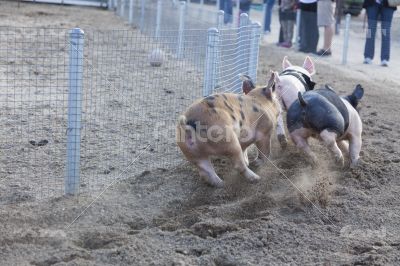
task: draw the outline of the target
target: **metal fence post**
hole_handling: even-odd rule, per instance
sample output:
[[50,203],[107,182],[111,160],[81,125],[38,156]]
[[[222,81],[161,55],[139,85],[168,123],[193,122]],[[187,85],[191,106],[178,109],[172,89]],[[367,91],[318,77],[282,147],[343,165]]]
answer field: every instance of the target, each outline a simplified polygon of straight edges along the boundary
[[120,6],[121,8],[120,3],[122,0],[115,0],[115,11],[116,15],[118,15],[119,17],[120,11]]
[[343,48],[342,63],[343,65],[347,64],[348,45],[349,43],[349,31],[351,19],[351,15],[350,14],[346,14],[345,20],[345,24],[344,41]]
[[107,5],[108,3],[108,10],[112,10],[114,6],[113,5],[113,0],[108,0]]
[[162,9],[162,0],[157,0],[157,7],[156,20],[156,24],[155,37],[158,38],[159,38],[160,32],[161,19]]
[[144,30],[144,24],[145,8],[145,0],[141,0],[141,8],[140,23],[140,29],[142,33]]
[[261,24],[257,22],[253,23],[252,22],[251,37],[250,49],[249,62],[249,66],[248,71],[249,75],[254,83],[258,82],[257,81],[257,70],[258,62],[259,50],[259,46],[261,35]]
[[219,10],[217,14],[217,28],[220,29],[221,29],[224,23],[224,14],[225,12],[223,10]]
[[301,10],[299,9],[297,9],[296,14],[296,23],[295,40],[295,49],[298,50],[300,49],[300,26],[301,14]]
[[238,34],[238,42],[236,51],[237,55],[237,62],[235,67],[237,68],[237,78],[236,85],[233,92],[240,92],[242,87],[242,82],[240,76],[248,71],[249,55],[249,41],[250,37],[249,30],[250,27],[248,27],[249,23],[249,19],[248,14],[242,13],[240,16],[240,24]]
[[129,25],[132,25],[133,24],[133,20],[134,4],[134,0],[130,0],[129,5],[129,14],[128,21]]
[[185,14],[186,2],[184,1],[180,1],[179,14],[179,30],[178,41],[177,56],[178,58],[182,58],[183,57],[184,43],[184,32]]
[[126,0],[121,0],[120,14],[119,15],[123,18],[124,18],[125,12],[125,10]]
[[[231,21],[236,21],[238,22],[233,25],[236,25],[240,26],[240,14],[241,16],[240,11],[240,0],[236,0],[236,20],[235,18]],[[235,13],[234,11],[233,13]]]
[[80,184],[80,152],[81,132],[80,134],[81,127],[82,105],[82,86],[83,64],[84,31],[76,27],[69,32],[70,37],[69,62],[69,81],[68,104],[68,115],[67,138],[67,166],[66,164],[67,171],[65,179],[65,194],[73,195],[78,193]]
[[209,28],[207,34],[207,40],[206,59],[205,64],[203,94],[203,96],[207,96],[213,93],[217,83],[218,73],[218,65],[219,43],[219,32],[217,28]]

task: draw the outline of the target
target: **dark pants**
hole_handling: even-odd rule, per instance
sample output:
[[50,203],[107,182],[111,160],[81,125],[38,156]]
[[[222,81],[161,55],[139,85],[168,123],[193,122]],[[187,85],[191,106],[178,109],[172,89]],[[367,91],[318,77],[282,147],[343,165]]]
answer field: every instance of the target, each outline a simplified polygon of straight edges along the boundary
[[233,19],[233,13],[232,0],[220,0],[219,5],[220,3],[219,10],[224,10],[224,22],[225,24],[230,23],[232,23]]
[[317,24],[317,12],[301,10],[300,23],[300,45],[299,50],[303,52],[310,53],[316,52],[319,36],[319,32]]
[[272,10],[275,3],[275,0],[267,0],[266,2],[266,6],[264,24],[264,32],[271,31],[271,24]]
[[372,59],[374,58],[375,46],[375,38],[377,26],[378,19],[380,18],[381,22],[381,32],[382,36],[381,41],[381,60],[390,60],[390,36],[391,26],[394,10],[394,9],[382,6],[376,3],[375,4],[366,8],[366,11],[368,19],[368,29],[367,33],[364,53],[364,57]]

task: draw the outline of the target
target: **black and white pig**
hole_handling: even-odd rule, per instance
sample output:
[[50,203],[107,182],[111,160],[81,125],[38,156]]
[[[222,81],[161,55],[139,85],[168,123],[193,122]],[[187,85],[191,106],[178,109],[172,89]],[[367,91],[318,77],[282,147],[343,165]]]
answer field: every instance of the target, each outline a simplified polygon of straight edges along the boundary
[[303,93],[298,92],[298,98],[290,107],[287,112],[287,125],[292,139],[295,143],[310,159],[313,165],[317,164],[316,158],[309,146],[307,140],[310,137],[315,137],[323,141],[324,143],[334,155],[337,162],[344,167],[344,160],[342,152],[348,154],[350,159],[350,167],[356,166],[358,161],[362,143],[361,135],[362,133],[362,122],[357,110],[357,106],[364,93],[364,89],[361,85],[357,85],[351,95],[339,97],[336,93],[330,86],[326,85],[319,89],[307,91]]

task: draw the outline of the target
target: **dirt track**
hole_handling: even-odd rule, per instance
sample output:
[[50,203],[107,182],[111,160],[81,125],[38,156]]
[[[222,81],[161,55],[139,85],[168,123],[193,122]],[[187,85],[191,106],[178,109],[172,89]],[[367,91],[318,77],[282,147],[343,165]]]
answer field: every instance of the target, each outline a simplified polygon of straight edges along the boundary
[[[360,166],[353,171],[336,169],[326,149],[315,142],[311,143],[314,151],[320,156],[321,166],[313,171],[292,144],[283,153],[274,139],[273,162],[281,171],[269,164],[259,170],[262,180],[259,184],[253,185],[241,180],[237,173],[231,171],[227,160],[217,160],[218,171],[228,184],[226,189],[215,189],[205,186],[198,178],[197,172],[186,163],[173,169],[161,169],[141,174],[118,183],[108,190],[80,216],[94,198],[67,199],[59,198],[44,202],[32,202],[28,200],[22,203],[5,205],[0,208],[0,256],[4,265],[209,265],[246,265],[317,264],[398,265],[400,261],[400,160],[399,155],[400,119],[397,113],[400,97],[399,84],[372,78],[346,69],[333,68],[318,60],[316,80],[319,84],[328,83],[341,93],[350,92],[357,83],[361,83],[366,91],[362,104],[361,116],[364,124],[363,143]],[[107,11],[54,6],[21,4],[21,9],[16,9],[16,3],[0,2],[2,24],[21,26],[58,26],[61,17],[65,27],[73,26],[77,18],[82,18],[83,26],[113,25],[121,28],[125,25]],[[280,63],[287,51],[270,46],[262,48],[260,56],[259,83],[265,80],[269,69],[280,70]],[[305,55],[289,52],[291,62],[299,64],[303,61]],[[303,191],[303,196],[291,185],[288,178]],[[53,15],[36,16],[39,11],[48,14],[58,14],[57,21]]]

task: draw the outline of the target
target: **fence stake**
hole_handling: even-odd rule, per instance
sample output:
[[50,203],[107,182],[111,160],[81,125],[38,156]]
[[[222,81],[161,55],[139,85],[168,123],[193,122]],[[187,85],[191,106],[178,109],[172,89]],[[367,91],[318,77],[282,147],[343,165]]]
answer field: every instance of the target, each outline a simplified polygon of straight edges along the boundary
[[207,34],[207,44],[206,55],[205,68],[205,72],[203,91],[203,96],[205,97],[213,93],[217,83],[218,74],[218,70],[219,36],[219,32],[217,28],[209,28]]
[[296,23],[295,40],[295,49],[298,50],[300,49],[300,26],[301,14],[301,10],[299,9],[297,9],[296,14]]
[[140,23],[140,29],[142,33],[144,30],[144,24],[145,8],[145,0],[141,0],[141,8]]
[[258,62],[259,50],[259,46],[261,35],[261,24],[257,22],[253,23],[252,22],[251,39],[250,48],[249,63],[249,67],[248,69],[249,75],[254,83],[254,85],[257,81],[257,70]]
[[77,194],[80,186],[80,152],[81,132],[80,134],[81,127],[82,105],[82,85],[83,63],[84,32],[80,28],[76,28],[69,31],[70,38],[69,61],[69,81],[68,104],[68,116],[67,139],[67,171],[65,181],[65,194],[70,195]]
[[122,0],[115,0],[115,11],[116,15],[118,15],[119,17],[120,11],[120,1]]
[[220,29],[221,29],[224,23],[224,12],[223,10],[219,10],[217,14],[217,28]]
[[108,0],[108,10],[112,10],[114,8],[113,4],[113,0]]
[[155,37],[158,38],[159,38],[160,32],[161,17],[162,11],[162,0],[157,0],[157,7],[156,20],[156,24]]
[[350,26],[351,16],[350,14],[346,14],[345,21],[345,26],[344,39],[343,50],[342,63],[343,65],[347,64],[348,45],[349,41],[349,30]]
[[133,20],[134,4],[134,0],[130,0],[129,5],[129,16],[128,21],[129,25],[132,25],[133,24]]
[[240,11],[240,0],[236,0],[236,8],[237,12],[236,19],[235,19],[231,20],[234,21],[236,20],[237,22],[237,23],[233,25],[237,25],[240,26],[240,14],[241,16]]
[[184,43],[183,45],[184,39],[184,30],[185,16],[185,12],[186,2],[184,1],[180,1],[179,16],[179,30],[178,43],[177,56],[178,58],[182,58],[183,57]]
[[237,62],[235,67],[237,68],[237,78],[236,85],[233,91],[239,93],[242,87],[242,82],[240,78],[241,74],[248,74],[243,72],[248,72],[249,54],[249,40],[250,36],[249,32],[249,19],[248,14],[242,13],[240,16],[240,22],[238,36],[238,42],[236,50],[237,56]]
[[125,12],[125,10],[126,0],[121,0],[120,14],[119,15],[123,18],[124,18]]

